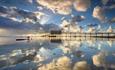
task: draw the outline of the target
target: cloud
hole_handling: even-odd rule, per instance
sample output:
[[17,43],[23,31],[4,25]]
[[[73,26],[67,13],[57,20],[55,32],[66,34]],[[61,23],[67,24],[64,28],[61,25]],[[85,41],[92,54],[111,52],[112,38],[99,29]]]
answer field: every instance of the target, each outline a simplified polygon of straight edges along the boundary
[[115,64],[114,64],[110,62],[108,63],[106,56],[107,58],[109,53],[105,51],[102,51],[100,52],[99,53],[92,56],[92,60],[94,65],[97,67],[103,67],[107,66],[105,67],[114,69],[115,68]]
[[89,27],[89,29],[85,32],[92,33],[90,32],[95,32],[96,31],[94,27]]
[[36,70],[56,70],[54,69],[61,70],[90,70],[90,67],[86,61],[79,61],[74,64],[74,66],[72,66],[71,62],[72,62],[70,58],[66,56],[61,56],[63,57],[60,57],[57,59],[52,60],[52,61],[47,64],[41,66]]
[[51,16],[47,15],[42,15],[44,16],[40,17],[40,22],[39,20],[40,24],[43,24],[41,25],[47,24],[47,23],[51,18]]
[[0,29],[0,35],[2,36],[3,35],[7,35],[9,32],[7,29],[1,28]]
[[49,24],[44,24],[43,27],[44,31],[49,32],[52,30],[59,30],[60,29],[59,25],[53,24],[55,23],[51,23]]
[[[18,21],[22,22],[20,21],[25,22],[29,22],[34,23],[40,21],[43,16],[44,16],[46,15],[42,12],[37,11],[33,12],[28,11],[26,10],[20,9],[13,7],[9,7],[9,8],[2,6],[0,6],[0,16],[1,16],[12,19],[12,20],[17,21]],[[16,17],[20,17],[20,19],[18,18]]]
[[63,20],[61,25],[59,25],[63,28],[64,27],[66,27],[70,24],[67,20]]
[[41,5],[46,7],[54,12],[64,15],[67,15],[71,13],[72,0],[65,0],[67,1],[63,0],[37,0],[37,4],[38,3]]
[[93,17],[101,21],[105,21],[106,17],[105,17],[103,8],[102,8],[98,6],[96,6],[93,11]]
[[63,56],[59,58],[59,59],[51,61],[51,62],[45,65],[43,65],[36,70],[56,70],[54,69],[61,70],[71,70],[71,59],[66,56]]
[[102,66],[103,63],[104,65],[104,57],[102,53],[98,53],[100,54],[97,54],[92,57],[93,63],[94,65],[98,67]]
[[62,28],[62,30],[67,31],[68,31],[69,24],[70,24],[67,20],[63,20],[61,24],[60,23],[60,28]]
[[95,27],[99,25],[97,24],[89,24],[86,26],[91,27]]
[[36,30],[37,29],[38,31],[41,26],[42,28],[42,25],[38,23],[39,24],[30,24],[32,23],[28,24],[23,22],[24,23],[20,22],[14,21],[10,19],[4,17],[0,17],[0,28],[10,29],[19,30],[29,30],[27,31],[32,30]]
[[109,0],[102,0],[103,5],[106,5]]
[[115,9],[115,5],[111,5],[110,8],[111,9]]
[[4,28],[10,30],[8,29],[16,30],[25,31],[26,34],[28,31],[33,31],[33,32],[37,31],[38,33],[41,29],[46,32],[47,32],[53,29],[55,29],[59,30],[61,28],[57,25],[52,23],[50,24],[44,24],[44,25],[39,23],[35,24],[33,24],[29,22],[25,22],[13,21],[18,19],[12,18],[0,17],[0,28]]
[[8,14],[8,8],[4,6],[0,6],[0,13],[6,14],[7,12]]
[[5,4],[15,5],[19,4],[24,5],[28,5],[29,3],[29,5],[33,3],[33,0],[0,0],[1,5],[2,3]]
[[37,19],[40,19],[42,15],[43,17],[44,14],[40,12],[30,12],[25,10],[17,9],[18,8],[14,9],[16,8],[12,9],[15,11],[17,15],[24,17],[22,18],[27,18],[31,19],[35,21],[37,21]]
[[114,31],[110,25],[106,32],[112,33]]
[[96,28],[95,27],[99,25],[97,24],[90,24],[86,25],[88,28],[89,29],[85,32],[96,32]]
[[107,22],[111,23],[115,23],[115,17],[112,18]]
[[74,16],[72,19],[72,22],[80,22],[84,20],[85,18],[85,16],[77,15],[78,16]]
[[78,11],[83,12],[88,11],[86,10],[90,7],[91,1],[89,0],[75,0],[74,4],[74,8]]
[[78,61],[80,62],[76,62],[74,66],[73,70],[90,70],[90,67],[86,61]]
[[33,3],[33,0],[26,0],[30,3]]
[[70,32],[82,32],[82,28],[78,25],[75,23],[75,21],[70,22],[66,20],[63,20],[61,24],[60,23],[60,28],[65,32],[69,31]]

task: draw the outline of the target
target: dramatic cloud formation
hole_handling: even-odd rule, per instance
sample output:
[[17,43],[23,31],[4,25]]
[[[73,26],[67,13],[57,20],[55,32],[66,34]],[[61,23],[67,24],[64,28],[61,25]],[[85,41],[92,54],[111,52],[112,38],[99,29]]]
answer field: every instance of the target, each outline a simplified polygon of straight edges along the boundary
[[80,26],[76,24],[76,19],[75,21],[73,20],[70,22],[66,20],[63,20],[61,24],[60,23],[60,28],[65,32],[69,32],[67,31],[72,32],[82,32],[82,27],[80,27]]
[[74,4],[74,8],[78,11],[83,12],[87,11],[87,10],[89,7],[91,3],[90,0],[75,0]]
[[[1,16],[12,19],[12,20],[16,21],[20,21],[21,23],[21,21],[26,22],[32,22],[30,23],[40,21],[41,19],[45,14],[41,12],[32,12],[25,10],[20,9],[12,7],[9,8],[0,6],[0,16]],[[21,19],[20,19],[16,17],[21,17]]]
[[38,70],[56,70],[54,69],[61,70],[71,70],[71,62],[70,58],[69,58],[65,56],[61,56],[63,57],[58,58],[60,59],[54,60],[48,64],[42,66],[37,69]]
[[[8,19],[8,18],[3,18],[3,17],[0,17],[0,28],[5,29],[5,30],[9,30],[9,32],[7,32],[7,35],[12,35],[12,34],[15,35],[15,34],[24,34],[24,33],[28,33],[29,32],[29,33],[35,32],[37,30],[37,32],[39,32],[40,28],[43,28],[43,26],[41,24],[38,23],[38,24],[32,24],[31,22],[30,24],[24,23],[24,22],[22,23],[22,22],[13,21],[14,20]],[[9,32],[13,32],[13,33],[9,33]],[[2,33],[2,34],[4,34]],[[44,27],[45,28],[45,27]],[[9,34],[8,34],[9,33]]]
[[37,0],[37,2],[41,5],[46,7],[54,12],[65,15],[67,15],[71,13],[72,0],[65,0],[67,1],[63,0]]
[[90,67],[86,61],[80,61],[76,62],[72,67],[71,63],[71,59],[70,58],[66,56],[61,56],[63,57],[58,58],[60,59],[54,60],[51,62],[47,64],[43,65],[36,70],[56,70],[54,69],[59,70],[90,70]]
[[[90,13],[93,12],[92,16],[97,19],[101,21],[105,21],[105,19],[106,19],[104,14],[106,13],[106,15],[108,23],[113,23],[115,22],[112,14],[112,18],[111,15],[109,17],[109,12],[111,12],[115,7],[114,3],[113,5],[113,0],[112,1],[106,0],[102,0],[100,1],[104,3],[103,4],[98,6],[98,4],[93,6],[93,3],[91,9],[95,8],[94,9],[94,10],[87,11],[91,4],[92,3],[96,2],[95,1],[87,0],[23,0],[0,0],[0,17],[8,18],[8,22],[10,18],[13,21],[10,26],[14,26],[14,27],[9,27],[9,25],[8,24],[8,28],[19,28],[17,24],[16,27],[14,25],[14,23],[22,23],[27,24],[27,28],[29,28],[31,29],[31,24],[38,24],[38,30],[39,28],[39,23],[42,26],[43,30],[48,31],[50,31],[52,29],[60,29],[60,28],[65,31],[71,31],[78,32],[82,32],[83,29],[85,31],[82,25],[85,23],[86,26],[88,22],[89,23],[92,22],[92,18]],[[94,28],[95,27],[96,20],[94,20],[95,23],[92,23],[92,25],[89,25],[89,32],[95,31]],[[57,13],[59,14],[53,14],[50,12],[53,11],[52,12]],[[5,26],[5,24],[1,24],[0,26]],[[37,26],[35,26],[36,31],[37,30]],[[86,27],[86,31],[88,29],[87,25]],[[106,28],[104,29],[107,29],[107,25]],[[86,20],[86,21],[83,20],[87,19]],[[74,8],[75,10],[72,9]],[[108,12],[103,12],[106,11]],[[81,22],[83,21],[84,23]],[[50,9],[51,11],[49,11]],[[102,29],[101,27],[100,29]],[[100,6],[102,7],[99,7]],[[56,23],[58,24],[55,24]],[[7,28],[7,25],[6,26]],[[23,25],[22,26],[23,28]],[[93,26],[94,24],[94,27]]]
[[98,6],[96,6],[93,11],[93,17],[101,21],[105,21],[106,17],[105,17],[103,8],[102,8]]

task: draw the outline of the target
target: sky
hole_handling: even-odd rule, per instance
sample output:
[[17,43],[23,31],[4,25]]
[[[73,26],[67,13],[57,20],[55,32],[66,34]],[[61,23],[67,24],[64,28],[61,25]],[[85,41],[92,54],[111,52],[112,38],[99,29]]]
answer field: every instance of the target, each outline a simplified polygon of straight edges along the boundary
[[105,31],[110,27],[115,31],[115,0],[0,0],[0,35],[12,35],[21,34],[38,33],[43,31],[47,32],[51,30],[52,29],[65,29],[65,26],[63,25],[73,24],[72,27],[73,28],[77,28],[76,31],[78,28],[82,28],[84,32],[87,31],[88,31],[89,27],[93,27],[96,30],[98,30],[99,25],[100,26],[100,30]]

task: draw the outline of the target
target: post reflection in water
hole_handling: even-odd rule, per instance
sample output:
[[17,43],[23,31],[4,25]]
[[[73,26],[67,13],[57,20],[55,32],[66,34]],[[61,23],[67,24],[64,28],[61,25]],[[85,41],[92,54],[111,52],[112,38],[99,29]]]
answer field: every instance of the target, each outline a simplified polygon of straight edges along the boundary
[[7,43],[9,42],[5,40],[0,43],[0,70],[115,70],[115,41],[114,39],[110,40],[106,39],[100,40],[101,39],[91,40],[49,40],[51,41],[45,40],[34,40],[34,39],[28,42],[27,41],[15,42],[11,41],[11,43]]

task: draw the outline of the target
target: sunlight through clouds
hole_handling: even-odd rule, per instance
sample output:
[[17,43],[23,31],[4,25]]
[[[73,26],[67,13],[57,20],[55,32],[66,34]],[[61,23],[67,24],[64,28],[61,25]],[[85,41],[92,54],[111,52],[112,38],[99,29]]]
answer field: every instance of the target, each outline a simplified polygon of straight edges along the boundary
[[74,8],[78,11],[82,12],[86,12],[88,8],[89,8],[91,3],[90,0],[75,0],[74,4]]
[[63,0],[37,0],[37,2],[41,5],[46,7],[54,12],[64,15],[67,15],[71,13],[72,0],[65,0],[67,1]]
[[93,17],[101,21],[105,21],[106,17],[105,17],[103,8],[99,7],[101,6],[96,6],[93,11]]

